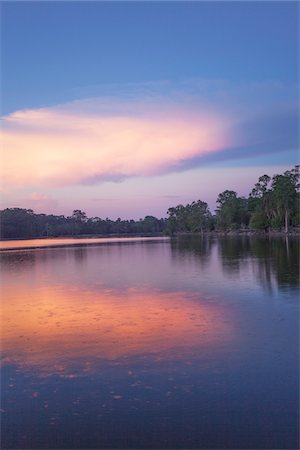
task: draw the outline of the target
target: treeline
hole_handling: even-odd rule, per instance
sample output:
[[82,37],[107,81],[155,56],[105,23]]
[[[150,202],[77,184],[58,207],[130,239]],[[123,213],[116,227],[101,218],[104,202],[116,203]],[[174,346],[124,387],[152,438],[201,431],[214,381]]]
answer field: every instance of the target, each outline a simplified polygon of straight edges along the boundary
[[147,216],[143,219],[137,221],[131,220],[122,220],[119,218],[115,221],[107,218],[104,220],[98,217],[88,218],[85,212],[78,210],[74,210],[72,216],[66,217],[62,215],[56,216],[57,215],[35,214],[31,209],[9,208],[0,212],[1,228],[1,239],[17,238],[50,237],[88,235],[102,235],[121,234],[128,235],[165,233],[167,219],[158,219],[152,216]]
[[288,232],[290,227],[299,227],[299,166],[295,166],[292,170],[270,177],[266,175],[261,176],[250,193],[248,198],[238,196],[236,192],[230,190],[226,190],[218,195],[216,215],[212,215],[206,202],[200,200],[184,205],[169,208],[167,212],[168,217],[159,219],[153,216],[147,216],[143,219],[138,220],[104,219],[97,217],[88,218],[85,212],[76,209],[70,217],[59,215],[35,214],[32,209],[8,208],[0,211],[0,235],[1,239],[18,238],[47,237],[88,235],[110,235],[167,234],[216,231],[255,230],[284,230]]
[[227,190],[219,194],[217,200],[217,210],[214,216],[210,213],[207,203],[199,200],[185,206],[181,205],[169,208],[168,213],[168,229],[171,234],[181,232],[199,232],[215,230],[219,231],[252,230],[262,230],[266,231],[275,230],[283,230],[288,233],[290,227],[299,227],[299,166],[295,166],[292,170],[287,171],[282,174],[271,177],[267,175],[261,176],[250,193],[248,198],[243,197],[239,197],[235,191]]

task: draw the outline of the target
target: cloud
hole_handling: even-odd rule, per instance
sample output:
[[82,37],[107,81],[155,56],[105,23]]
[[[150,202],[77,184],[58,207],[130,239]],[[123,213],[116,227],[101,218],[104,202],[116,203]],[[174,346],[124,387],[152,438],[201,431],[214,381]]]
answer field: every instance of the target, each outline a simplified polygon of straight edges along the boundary
[[120,182],[129,177],[156,175],[184,170],[207,163],[227,159],[248,157],[257,154],[274,152],[297,147],[298,108],[292,100],[293,89],[276,84],[241,86],[235,88],[223,82],[191,82],[177,86],[176,93],[174,87],[164,83],[165,95],[157,87],[155,92],[145,94],[141,88],[127,96],[121,95],[117,97],[107,96],[85,99],[45,108],[17,111],[3,118],[1,170],[3,183],[8,186],[51,187],[94,184],[104,182]]
[[[3,181],[7,184],[21,185],[29,182],[35,185],[63,185],[104,181],[118,181],[128,177],[140,175],[150,175],[167,171],[169,166],[175,167],[185,160],[200,154],[205,154],[216,151],[232,143],[227,131],[228,120],[217,115],[205,114],[198,111],[180,111],[157,104],[155,109],[151,104],[150,113],[136,116],[131,113],[119,115],[117,111],[110,115],[86,111],[78,112],[78,103],[75,110],[70,104],[63,109],[51,108],[16,112],[4,118],[3,143]],[[94,100],[90,106],[96,105]]]
[[50,210],[56,209],[58,205],[58,201],[54,199],[50,196],[39,192],[32,192],[26,195],[18,197],[18,201],[10,201],[9,206],[22,207],[28,209],[32,209],[36,212],[40,212],[44,213],[45,210]]
[[29,201],[30,200],[37,201],[37,202],[41,202],[48,201],[49,200],[49,196],[40,193],[34,192],[28,196]]
[[161,198],[166,199],[177,199],[183,197],[180,195],[160,195],[157,197]]

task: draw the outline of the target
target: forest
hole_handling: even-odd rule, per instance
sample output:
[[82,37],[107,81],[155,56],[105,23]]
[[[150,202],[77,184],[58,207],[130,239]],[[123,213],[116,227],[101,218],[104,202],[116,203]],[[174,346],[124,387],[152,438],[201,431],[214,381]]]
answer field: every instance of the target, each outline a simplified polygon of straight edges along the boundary
[[37,237],[55,237],[87,235],[142,235],[188,233],[252,231],[261,231],[267,233],[271,231],[283,231],[287,233],[292,229],[299,230],[300,215],[299,166],[295,166],[294,168],[281,174],[277,174],[272,177],[265,174],[260,177],[247,198],[238,196],[236,192],[231,190],[226,190],[219,194],[216,202],[217,206],[215,214],[211,213],[206,202],[201,200],[194,201],[190,204],[173,206],[168,209],[166,218],[157,218],[148,214],[144,219],[134,220],[123,220],[119,218],[115,221],[108,218],[102,219],[98,217],[87,217],[86,213],[80,210],[74,210],[71,216],[47,214],[36,214],[32,209],[14,208],[6,208],[0,212],[0,239],[32,238]]

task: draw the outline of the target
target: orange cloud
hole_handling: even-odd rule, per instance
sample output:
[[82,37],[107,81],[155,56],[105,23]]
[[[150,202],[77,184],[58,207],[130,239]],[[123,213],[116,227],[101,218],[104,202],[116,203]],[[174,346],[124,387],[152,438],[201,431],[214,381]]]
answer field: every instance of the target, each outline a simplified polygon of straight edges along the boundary
[[2,181],[9,186],[42,186],[63,186],[67,185],[119,179],[126,177],[161,173],[177,167],[184,161],[229,147],[232,143],[229,133],[230,119],[212,112],[200,112],[196,110],[180,109],[174,105],[170,106],[163,105],[157,102],[147,107],[147,102],[143,105],[114,105],[109,109],[101,109],[101,100],[97,110],[94,99],[88,109],[88,101],[76,102],[56,107],[32,110],[19,111],[3,118],[4,125],[2,133]]
[[49,196],[36,192],[33,192],[27,197],[31,200],[38,202],[48,201],[49,200]]

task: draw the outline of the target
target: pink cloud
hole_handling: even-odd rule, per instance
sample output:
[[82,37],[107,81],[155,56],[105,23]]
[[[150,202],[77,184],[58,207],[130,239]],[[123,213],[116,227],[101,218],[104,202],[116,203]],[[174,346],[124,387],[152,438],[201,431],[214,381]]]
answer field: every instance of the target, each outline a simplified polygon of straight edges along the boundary
[[147,176],[167,172],[180,166],[186,160],[216,152],[233,145],[229,130],[233,120],[221,113],[190,108],[182,108],[152,100],[150,105],[146,103],[130,104],[112,102],[109,109],[107,102],[102,104],[100,99],[95,100],[85,100],[49,108],[19,111],[3,118],[4,127],[2,133],[3,146],[1,171],[3,182],[8,186],[64,186],[110,180],[116,180],[134,176]]
[[47,201],[50,199],[49,196],[40,193],[34,192],[28,196],[29,201],[30,200],[42,202]]
[[43,213],[46,211],[52,211],[57,209],[58,205],[58,201],[50,196],[37,192],[32,192],[27,195],[18,197],[18,199],[10,201],[8,207],[22,207],[28,209],[32,209],[38,213]]

